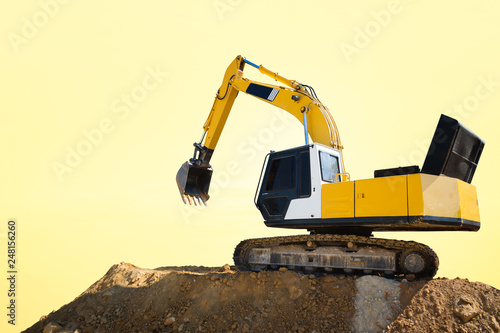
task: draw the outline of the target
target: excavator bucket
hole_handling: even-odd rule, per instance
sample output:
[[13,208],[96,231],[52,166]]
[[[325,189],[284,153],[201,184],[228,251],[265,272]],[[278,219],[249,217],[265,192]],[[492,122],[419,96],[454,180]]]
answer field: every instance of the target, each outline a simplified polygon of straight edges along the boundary
[[208,192],[213,170],[211,167],[210,168],[197,166],[189,162],[185,162],[178,171],[176,178],[177,183],[183,202],[187,204],[201,205],[202,204],[206,205],[206,202],[209,198]]

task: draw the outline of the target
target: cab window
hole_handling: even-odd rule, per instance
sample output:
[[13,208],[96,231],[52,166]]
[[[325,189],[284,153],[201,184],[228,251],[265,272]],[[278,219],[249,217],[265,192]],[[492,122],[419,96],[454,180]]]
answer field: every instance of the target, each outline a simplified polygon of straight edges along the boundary
[[[339,163],[337,157],[324,152],[320,151],[320,160],[321,172],[323,181],[330,182],[335,182],[335,175],[340,174],[339,167]],[[336,181],[340,181],[340,176],[338,176]]]
[[305,152],[300,154],[300,169],[299,173],[300,177],[299,197],[309,197],[311,194],[311,183],[310,160],[310,156],[309,152]]
[[288,156],[290,157],[278,158],[273,160],[271,166],[268,178],[265,189],[267,191],[274,191],[290,189],[295,188],[294,180],[295,180],[295,156]]

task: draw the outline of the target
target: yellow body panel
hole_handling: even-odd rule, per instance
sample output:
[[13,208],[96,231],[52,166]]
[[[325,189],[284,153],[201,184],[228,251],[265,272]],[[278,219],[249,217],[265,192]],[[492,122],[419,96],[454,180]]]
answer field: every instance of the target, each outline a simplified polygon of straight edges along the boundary
[[476,222],[480,222],[479,210],[476,191],[474,186],[460,180],[445,176],[438,176],[418,173],[407,175],[395,176],[328,184],[322,185],[322,218],[386,217],[402,217],[406,216],[417,217],[435,217],[447,219],[462,219]]
[[322,218],[350,218],[354,217],[354,181],[346,182],[326,184],[322,185]]
[[424,174],[420,174],[422,187],[421,192],[423,196],[424,210],[424,215],[445,217],[452,218],[460,218],[460,203],[458,194],[457,179],[451,178],[444,176],[437,176]]
[[376,217],[391,216],[407,216],[407,188],[406,175],[400,176],[385,177],[355,181],[355,217],[367,217],[372,216]]
[[408,216],[424,216],[424,203],[423,198],[421,178],[421,174],[411,174],[407,176],[408,188]]
[[424,174],[408,175],[409,216],[433,216],[462,219],[479,222],[480,221],[479,210],[475,186],[454,178],[443,176],[439,176]]
[[464,219],[475,221],[480,221],[479,209],[478,204],[477,195],[475,186],[462,181],[458,181],[458,190],[460,202],[460,216]]

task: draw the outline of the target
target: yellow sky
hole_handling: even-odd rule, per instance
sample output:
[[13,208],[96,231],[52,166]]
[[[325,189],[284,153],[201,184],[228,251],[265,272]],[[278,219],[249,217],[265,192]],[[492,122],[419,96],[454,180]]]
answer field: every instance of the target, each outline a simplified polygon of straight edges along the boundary
[[[253,204],[253,196],[264,156],[271,149],[277,150],[303,144],[302,127],[291,116],[244,95],[239,95],[212,161],[215,170],[211,201],[206,209],[185,207],[180,199],[174,178],[179,166],[192,155],[192,143],[199,140],[204,122],[228,64],[239,54],[286,77],[312,85],[337,122],[345,149],[345,164],[353,179],[372,178],[373,170],[411,164],[421,165],[441,112],[458,119],[487,142],[473,182],[477,188],[483,226],[478,233],[380,233],[375,236],[417,240],[434,248],[440,257],[439,276],[467,278],[500,287],[500,274],[494,255],[500,253],[497,154],[499,150],[500,60],[499,1],[470,2],[414,0],[364,1],[354,4],[344,1],[199,0],[195,1],[97,1],[43,0],[11,3],[0,11],[0,107],[1,199],[0,223],[2,270],[7,276],[7,229],[10,218],[17,222],[17,271],[16,326],[8,325],[6,315],[1,315],[1,332],[17,332],[33,324],[40,317],[73,300],[112,265],[123,261],[149,268],[171,265],[221,265],[232,262],[232,250],[241,239],[298,233],[295,231],[266,228]],[[7,280],[0,278],[0,306],[4,309],[9,304]],[[245,76],[270,82],[248,65]]]

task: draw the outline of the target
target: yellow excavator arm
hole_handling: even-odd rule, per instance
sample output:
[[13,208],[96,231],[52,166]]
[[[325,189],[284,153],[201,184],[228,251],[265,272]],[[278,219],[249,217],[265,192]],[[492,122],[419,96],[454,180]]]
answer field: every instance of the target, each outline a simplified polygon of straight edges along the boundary
[[[304,114],[306,118],[307,133],[311,136],[312,141],[341,150],[342,148],[339,132],[329,111],[319,100],[315,95],[311,87],[287,79],[267,69],[263,65],[258,66],[238,55],[227,69],[222,84],[219,89],[210,113],[203,128],[206,132],[205,147],[214,150],[238,92],[242,91],[288,112],[304,124]],[[243,78],[243,70],[245,63],[249,64],[257,68],[262,73],[269,76],[279,82],[289,87],[278,86],[259,82]]]
[[[226,70],[222,84],[218,91],[209,115],[203,127],[204,131],[200,142],[195,144],[195,153],[192,159],[183,164],[177,175],[177,183],[183,199],[185,203],[205,203],[208,198],[208,189],[212,172],[210,161],[238,93],[242,91],[259,99],[287,111],[303,124],[305,132],[305,140],[308,145],[308,135],[315,142],[331,147],[342,152],[342,147],[339,133],[332,116],[328,110],[317,97],[312,87],[285,78],[269,70],[261,65],[259,66],[247,60],[241,56],[237,56]],[[258,82],[243,77],[243,70],[246,63],[258,69],[262,73],[287,86],[287,87]]]

